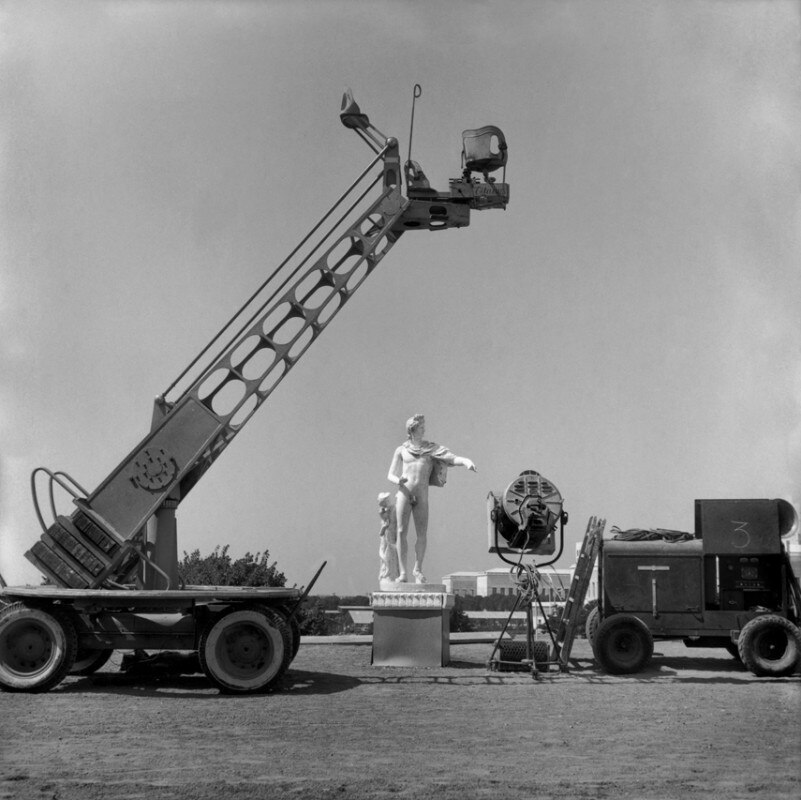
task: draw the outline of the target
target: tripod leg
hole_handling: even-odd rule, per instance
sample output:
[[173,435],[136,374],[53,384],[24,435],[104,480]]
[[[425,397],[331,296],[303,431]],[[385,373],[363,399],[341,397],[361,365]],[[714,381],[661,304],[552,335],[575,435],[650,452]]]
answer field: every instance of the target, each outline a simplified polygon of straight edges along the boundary
[[490,657],[489,662],[491,663],[500,646],[500,643],[503,637],[506,632],[515,612],[519,605],[521,598],[520,594],[518,594],[515,603],[497,640],[496,640],[494,648]]

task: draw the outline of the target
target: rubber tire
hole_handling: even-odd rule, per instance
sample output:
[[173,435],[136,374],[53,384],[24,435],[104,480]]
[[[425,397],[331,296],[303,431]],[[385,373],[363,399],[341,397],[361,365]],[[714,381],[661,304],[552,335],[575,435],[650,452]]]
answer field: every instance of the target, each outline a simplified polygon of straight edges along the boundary
[[599,626],[593,642],[593,650],[596,658],[607,673],[614,674],[629,674],[638,672],[644,668],[653,654],[653,637],[645,624],[638,618],[629,614],[616,614],[602,621]]
[[742,628],[738,641],[738,650],[743,663],[754,675],[778,677],[790,675],[795,671],[801,657],[801,630],[786,618],[773,614],[753,618]]
[[279,609],[288,625],[292,638],[291,656],[290,661],[294,660],[300,647],[301,637],[300,623],[298,621],[297,614],[290,616],[290,609],[285,606],[280,606]]
[[550,664],[550,651],[549,642],[542,640],[537,640],[533,642],[533,665],[536,670],[540,672],[548,672]]
[[78,649],[73,665],[69,672],[70,675],[79,676],[86,676],[94,673],[107,663],[113,653],[113,649],[95,650],[84,650]]
[[8,692],[46,692],[62,681],[73,665],[77,651],[77,636],[72,622],[65,615],[55,612],[29,607],[22,603],[13,603],[0,610],[0,686]]
[[294,660],[298,652],[301,641],[301,629],[296,614],[288,618],[289,627],[293,637],[293,641],[290,660]]
[[589,611],[585,624],[585,634],[586,638],[590,643],[592,645],[600,623],[600,610],[598,606],[596,606]]
[[499,649],[499,654],[501,661],[512,662],[522,662],[527,656],[527,645],[525,639],[504,639],[500,642]]
[[222,692],[232,694],[251,694],[268,691],[283,676],[291,659],[292,635],[282,615],[266,607],[255,605],[236,605],[220,616],[211,619],[201,634],[198,652],[201,668],[206,675]]
[[738,645],[731,641],[727,641],[724,646],[724,648],[738,663],[742,664],[742,659],[740,655]]

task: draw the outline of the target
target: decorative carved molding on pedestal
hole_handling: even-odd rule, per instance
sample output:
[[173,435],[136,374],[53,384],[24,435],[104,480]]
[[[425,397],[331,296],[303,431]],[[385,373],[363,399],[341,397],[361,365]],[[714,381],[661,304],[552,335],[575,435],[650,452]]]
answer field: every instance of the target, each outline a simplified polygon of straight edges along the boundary
[[454,603],[454,596],[443,592],[428,592],[414,591],[408,592],[398,591],[372,593],[372,604],[374,608],[451,608]]

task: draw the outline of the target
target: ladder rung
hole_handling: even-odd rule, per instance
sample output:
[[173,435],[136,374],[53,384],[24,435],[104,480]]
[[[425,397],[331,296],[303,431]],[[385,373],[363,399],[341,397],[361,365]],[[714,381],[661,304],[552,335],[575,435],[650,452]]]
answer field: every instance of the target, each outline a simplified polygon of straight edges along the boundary
[[589,521],[582,546],[577,560],[574,575],[566,602],[563,609],[556,639],[559,644],[559,659],[563,669],[567,669],[567,664],[575,637],[578,619],[591,577],[600,542],[606,522],[593,517]]

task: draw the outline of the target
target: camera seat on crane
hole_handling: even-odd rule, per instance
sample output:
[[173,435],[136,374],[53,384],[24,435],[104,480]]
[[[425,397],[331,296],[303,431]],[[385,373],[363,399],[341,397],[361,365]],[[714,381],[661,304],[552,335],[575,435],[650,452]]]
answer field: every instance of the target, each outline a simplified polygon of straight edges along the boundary
[[465,178],[469,178],[469,172],[480,172],[488,183],[495,180],[488,177],[489,173],[504,167],[504,178],[502,182],[505,182],[505,170],[508,154],[508,149],[505,137],[501,129],[495,126],[490,125],[475,129],[469,129],[462,132],[463,141],[462,162]]

